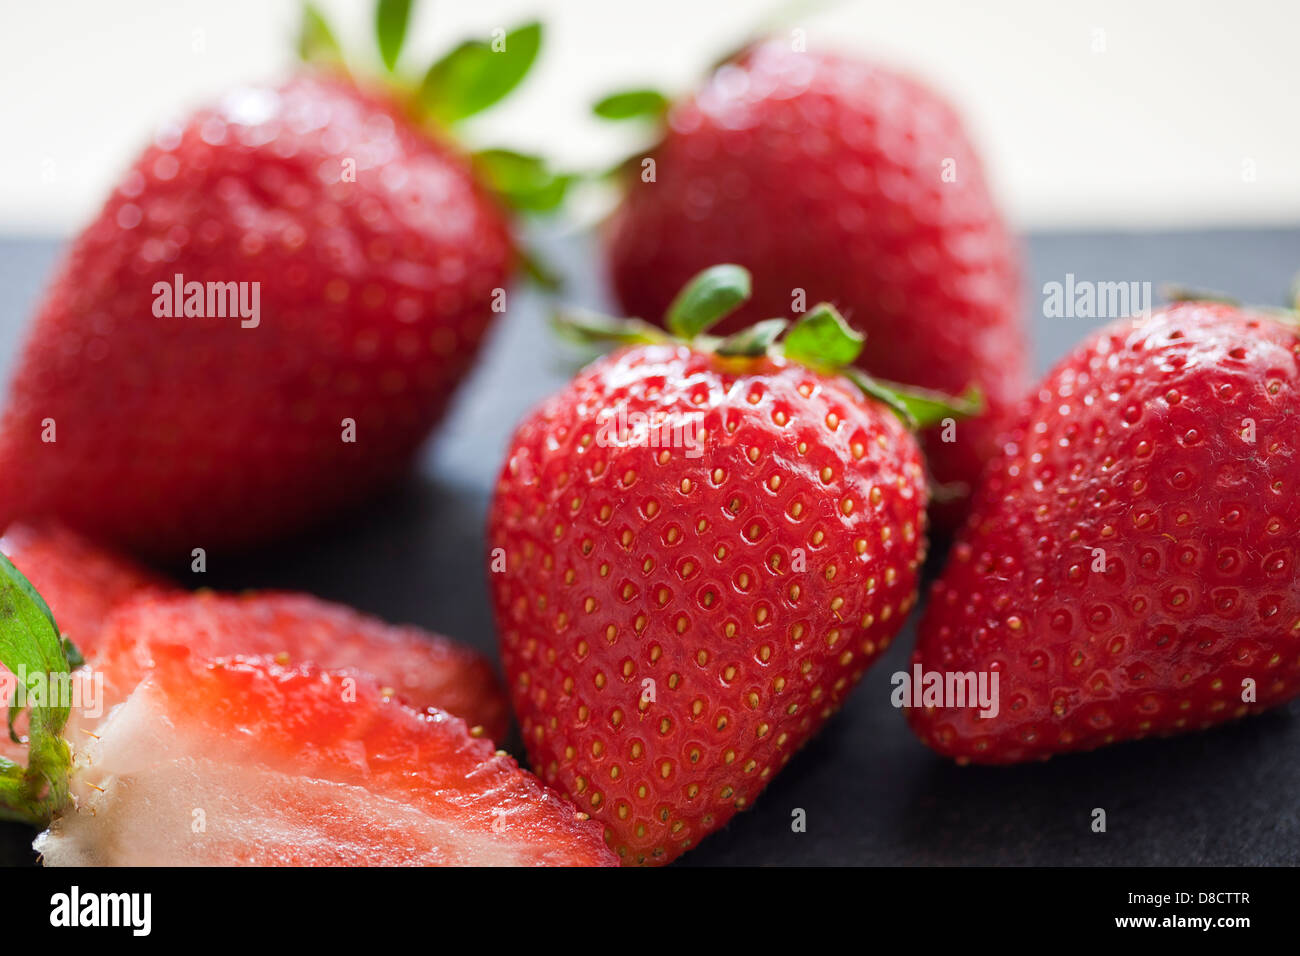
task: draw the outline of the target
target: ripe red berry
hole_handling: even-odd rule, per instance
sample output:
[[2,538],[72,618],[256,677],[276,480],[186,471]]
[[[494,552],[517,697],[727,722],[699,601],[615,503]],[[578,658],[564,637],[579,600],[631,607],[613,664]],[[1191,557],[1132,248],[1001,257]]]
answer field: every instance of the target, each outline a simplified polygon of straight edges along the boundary
[[34,844],[46,865],[179,866],[183,865],[330,866],[348,865],[555,866],[615,865],[596,825],[486,740],[471,737],[463,720],[436,709],[417,710],[388,693],[365,673],[323,670],[309,663],[287,666],[265,656],[242,656],[210,660],[175,640],[156,643],[154,673],[79,746],[82,755],[71,777],[71,800]]
[[122,701],[151,670],[156,643],[177,642],[208,658],[265,655],[286,666],[309,662],[328,670],[368,674],[383,691],[422,711],[433,706],[463,719],[476,736],[502,741],[509,728],[508,707],[490,663],[481,654],[446,637],[411,626],[391,625],[343,606],[302,594],[271,592],[247,592],[230,596],[205,591],[192,594],[144,595],[123,604],[107,617],[94,650],[86,655],[92,666],[104,674],[108,707]]
[[1206,727],[1280,704],[1300,693],[1300,587],[1296,572],[1300,503],[1300,438],[1295,427],[1300,410],[1300,335],[1273,317],[1224,305],[1191,302],[1111,325],[1070,353],[1042,382],[988,478],[924,616],[914,662],[927,672],[998,674],[1000,701],[997,717],[980,718],[973,709],[942,705],[908,712],[920,739],[941,753],[967,762],[1012,763],[1129,739]]
[[[869,338],[859,364],[880,377],[955,394],[977,384],[987,400],[988,415],[959,425],[949,442],[936,430],[926,435],[926,453],[937,480],[972,485],[995,448],[997,420],[1022,393],[1027,352],[1018,312],[1018,250],[987,188],[978,157],[955,110],[933,91],[898,73],[847,57],[791,50],[788,44],[774,41],[758,45],[720,68],[698,92],[678,102],[668,114],[666,135],[651,153],[655,179],[647,183],[643,165],[635,165],[607,236],[610,271],[617,294],[628,314],[656,317],[688,276],[717,261],[737,262],[754,272],[753,300],[720,327],[723,332],[821,300],[831,301]],[[962,512],[956,506],[935,512],[946,523]]]
[[72,641],[83,655],[91,655],[97,648],[103,621],[113,609],[144,592],[162,595],[176,591],[174,583],[131,560],[52,522],[16,522],[5,528],[0,540],[0,549],[46,601],[63,636]]
[[[90,658],[99,649],[103,622],[114,609],[142,594],[165,595],[176,589],[173,583],[120,554],[100,546],[53,522],[15,522],[6,527],[0,539],[0,550],[44,600],[53,617],[62,638],[71,642],[79,654]],[[28,711],[23,710],[13,715],[12,734],[0,733],[0,757],[19,763],[27,758]],[[13,703],[17,685],[16,675],[0,662],[0,707]]]
[[522,422],[511,444],[491,508],[492,592],[507,682],[534,770],[606,825],[607,840],[626,863],[667,863],[742,810],[831,715],[894,636],[915,600],[917,569],[924,555],[925,486],[919,447],[894,414],[835,372],[816,372],[771,350],[739,357],[698,343],[634,346],[595,363]]
[[[279,88],[245,89],[192,116],[182,128],[162,132],[125,175],[94,222],[76,239],[44,299],[15,376],[0,439],[0,507],[9,513],[52,512],[96,536],[167,554],[247,545],[295,530],[356,500],[399,472],[438,418],[490,322],[492,293],[508,281],[513,253],[505,216],[474,180],[467,162],[409,122],[397,105],[340,80],[304,75]],[[245,318],[227,292],[214,297],[206,283],[232,283],[252,318]],[[188,283],[203,283],[203,295],[191,301]]]

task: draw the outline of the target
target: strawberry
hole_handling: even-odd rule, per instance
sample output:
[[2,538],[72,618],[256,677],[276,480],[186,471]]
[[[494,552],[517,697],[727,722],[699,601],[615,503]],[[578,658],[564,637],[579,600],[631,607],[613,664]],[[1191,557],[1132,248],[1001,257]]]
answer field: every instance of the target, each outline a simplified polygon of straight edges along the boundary
[[55,523],[49,522],[15,522],[8,527],[0,539],[0,548],[47,601],[62,634],[73,642],[83,654],[92,654],[97,648],[101,625],[112,609],[142,592],[163,593],[175,590],[175,585],[164,577]]
[[[61,632],[99,670],[110,660],[107,707],[126,697],[150,666],[152,645],[159,639],[180,639],[207,655],[271,655],[294,662],[313,661],[328,669],[363,669],[417,708],[436,706],[462,717],[491,739],[501,740],[509,730],[508,708],[489,662],[473,650],[419,628],[390,625],[346,607],[296,593],[217,594],[209,591],[185,593],[165,578],[52,522],[22,522],[11,525],[0,539],[0,548],[48,603]],[[4,686],[12,687],[12,676],[0,666]]]
[[71,789],[74,798],[34,844],[48,865],[613,865],[615,858],[602,842],[600,827],[484,740],[472,738],[462,720],[437,710],[419,712],[387,694],[367,678],[257,657],[209,660],[175,642],[159,647],[154,671],[102,725],[80,759]]
[[413,627],[395,627],[351,609],[305,595],[284,593],[247,593],[233,596],[203,592],[170,596],[145,596],[125,604],[109,617],[90,663],[105,674],[107,705],[111,707],[129,694],[153,665],[158,646],[180,642],[202,657],[269,656],[285,667],[308,661],[328,670],[360,671],[416,709],[436,707],[463,718],[476,733],[494,740],[503,739],[509,727],[508,708],[490,664],[481,655],[442,636]]
[[818,305],[776,346],[784,321],[767,322],[722,341],[699,334],[742,301],[749,287],[744,270],[722,265],[697,277],[669,311],[668,326],[693,341],[674,342],[643,323],[619,328],[587,320],[576,330],[643,342],[594,363],[524,420],[513,437],[490,510],[491,590],[508,687],[534,770],[606,825],[607,839],[626,863],[667,863],[744,808],[832,714],[896,633],[916,597],[917,568],[925,552],[923,470],[918,446],[890,409],[862,394],[889,394],[848,366],[862,344],[830,306]]
[[[132,694],[87,735],[77,735],[76,756],[64,732],[87,669],[75,673],[47,604],[7,557],[0,558],[0,664],[26,678],[31,695],[17,703],[31,726],[26,766],[0,759],[0,817],[49,825],[35,844],[49,864],[410,864],[613,865],[617,858],[603,845],[600,827],[444,710],[413,708],[361,670],[324,670],[306,661],[293,667],[266,655],[205,656],[220,643],[214,634],[145,629],[151,664]],[[99,659],[113,672],[118,655],[137,656],[141,643],[111,642],[100,649]]]
[[993,466],[922,621],[912,669],[923,674],[997,674],[999,707],[989,718],[937,698],[907,714],[917,736],[940,753],[964,762],[1013,763],[1130,739],[1203,728],[1277,705],[1300,693],[1300,587],[1296,573],[1300,476],[1296,424],[1300,409],[1300,334],[1268,315],[1225,304],[1183,303],[1107,327],[1076,348],[1042,382]]
[[[169,581],[126,558],[101,547],[53,522],[14,522],[0,536],[0,552],[8,557],[46,600],[62,635],[73,643],[79,654],[92,654],[97,648],[102,622],[114,607],[143,592],[166,592],[174,587]],[[0,734],[0,757],[16,761],[26,755],[26,714],[15,715],[12,737]],[[16,676],[0,663],[0,707],[8,707],[16,688]]]
[[[630,166],[625,194],[606,235],[609,269],[618,298],[630,315],[659,316],[682,281],[703,267],[724,260],[747,266],[757,278],[753,299],[720,327],[724,331],[822,299],[835,303],[873,345],[859,357],[861,367],[889,379],[952,393],[977,385],[987,400],[987,414],[952,431],[934,430],[923,436],[931,470],[960,499],[995,450],[998,422],[1023,391],[1027,346],[1019,318],[1019,251],[985,184],[980,162],[955,110],[937,94],[906,76],[849,57],[793,50],[783,41],[756,44],[717,69],[700,90],[671,106],[662,140],[646,157],[655,163],[651,182],[644,159]],[[599,114],[618,118],[666,107],[667,100],[644,92],[616,95],[596,105]],[[931,512],[942,525],[953,525],[963,509],[957,501]]]
[[[536,54],[539,30],[533,25],[506,36],[510,52],[490,53],[486,43],[463,44],[430,71],[424,87],[361,85],[336,68],[304,72],[281,86],[240,89],[160,134],[127,171],[94,221],[75,239],[41,304],[13,381],[0,439],[0,514],[53,513],[93,535],[162,556],[249,546],[301,529],[379,488],[406,467],[468,368],[515,269],[516,253],[501,195],[511,184],[493,171],[502,161],[467,157],[442,130],[509,91]],[[338,49],[309,7],[310,56],[330,61]],[[456,86],[467,65],[478,68],[473,89]],[[393,51],[392,24],[380,38]]]

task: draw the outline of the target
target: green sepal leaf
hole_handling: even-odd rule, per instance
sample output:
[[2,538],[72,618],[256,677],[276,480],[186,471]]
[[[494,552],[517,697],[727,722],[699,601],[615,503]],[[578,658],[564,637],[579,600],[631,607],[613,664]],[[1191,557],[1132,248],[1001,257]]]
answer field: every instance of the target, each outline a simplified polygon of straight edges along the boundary
[[917,422],[895,391],[883,385],[871,376],[859,369],[851,367],[843,370],[843,374],[857,385],[865,394],[890,408],[909,430],[916,430]]
[[670,105],[670,100],[661,92],[651,89],[638,89],[616,92],[605,97],[592,105],[593,113],[600,118],[611,120],[645,119],[657,121],[665,115]]
[[473,158],[484,182],[504,199],[513,209],[526,212],[543,213],[555,210],[563,201],[569,187],[575,180],[574,175],[555,172],[542,158],[505,149],[489,149],[476,152]]
[[960,420],[977,416],[984,411],[983,396],[977,387],[971,385],[959,396],[955,397],[942,393],[878,379],[857,368],[847,368],[842,372],[866,393],[890,407],[911,430],[918,431],[932,427],[949,418]]
[[1199,302],[1225,305],[1264,314],[1292,329],[1300,328],[1300,274],[1292,280],[1290,295],[1295,301],[1293,306],[1258,305],[1246,303],[1225,293],[1194,288],[1173,283],[1162,283],[1160,290],[1162,296],[1172,303]]
[[310,2],[305,2],[302,9],[302,18],[297,46],[298,55],[305,62],[315,64],[341,65],[345,62],[342,48],[324,16],[316,5]]
[[828,303],[819,303],[804,315],[791,330],[783,342],[784,355],[792,360],[814,368],[835,369],[850,365],[856,360],[863,348],[865,336],[850,327],[835,307]]
[[1172,303],[1198,301],[1218,303],[1236,306],[1241,306],[1241,301],[1221,292],[1199,289],[1175,283],[1163,283],[1160,288],[1162,296]]
[[382,61],[389,73],[393,72],[400,55],[405,39],[409,23],[413,0],[378,0],[375,9],[375,34]]
[[528,279],[546,292],[555,292],[561,290],[564,284],[563,277],[535,249],[519,246],[515,253],[518,264]]
[[[67,657],[67,647],[72,647],[71,642],[62,638],[50,608],[43,598],[15,567],[14,571],[24,587],[23,594],[34,602],[37,608],[44,616],[58,637]],[[11,702],[7,716],[7,728],[10,739],[17,744],[22,743],[16,732],[14,723],[22,708],[18,702],[18,696],[15,692],[15,699]],[[0,627],[3,621],[3,606],[0,604]],[[0,663],[4,663],[8,666],[7,661],[0,652]],[[76,657],[84,663],[79,651],[76,651]],[[0,635],[0,647],[3,643],[3,637]],[[12,671],[17,674],[16,668],[10,667]],[[0,593],[2,593],[2,584],[0,584]]]
[[690,339],[702,333],[743,304],[751,296],[752,282],[750,274],[742,265],[722,264],[707,269],[694,276],[679,293],[668,308],[665,318],[668,329],[681,338]]
[[77,647],[69,638],[61,637],[64,653],[70,668],[74,670],[85,665],[86,662],[84,656]]
[[984,411],[984,401],[980,388],[971,384],[959,396],[951,396],[944,393],[888,382],[879,382],[894,392],[907,408],[918,429],[933,427],[946,419],[963,420],[978,416]]
[[761,321],[722,340],[714,350],[716,354],[726,357],[757,357],[767,354],[770,348],[789,325],[788,320],[778,318]]
[[509,32],[499,41],[500,49],[494,49],[494,43],[475,39],[463,42],[431,66],[423,79],[420,90],[420,101],[435,119],[450,124],[488,108],[502,99],[520,83],[537,58],[542,38],[542,25],[538,22],[530,22]]
[[[11,761],[0,761],[0,815],[39,824],[46,822],[67,800],[71,753],[61,734],[71,711],[68,696],[70,668],[62,639],[47,604],[6,556],[0,555],[0,661],[20,680],[25,679],[26,704],[29,708],[28,763],[26,769]],[[12,737],[18,700],[10,708],[10,732]]]
[[664,343],[670,340],[662,330],[642,320],[618,318],[586,310],[572,309],[556,310],[552,317],[552,324],[558,333],[571,341],[586,345],[599,344],[631,345]]

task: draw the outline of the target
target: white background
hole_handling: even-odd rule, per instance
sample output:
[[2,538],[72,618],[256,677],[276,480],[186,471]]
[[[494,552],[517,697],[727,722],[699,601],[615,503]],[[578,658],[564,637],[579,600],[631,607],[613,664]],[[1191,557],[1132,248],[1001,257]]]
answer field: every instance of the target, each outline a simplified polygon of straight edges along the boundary
[[[1084,4],[1023,0],[887,2],[845,0],[786,15],[782,29],[804,28],[811,48],[824,45],[858,51],[906,68],[941,88],[964,108],[1005,206],[1020,227],[1171,226],[1300,222],[1300,5],[1290,0],[1101,0]],[[0,0],[0,232],[62,233],[85,221],[157,123],[234,85],[284,74],[299,14],[295,0]],[[765,20],[777,3],[710,0],[425,0],[413,29],[410,64],[421,68],[452,41],[541,14],[549,39],[529,87],[469,128],[479,142],[542,150],[567,163],[595,166],[631,147],[621,133],[587,117],[588,102],[605,91],[640,83],[682,90],[711,60]],[[353,49],[371,52],[370,3],[324,0],[323,5]]]

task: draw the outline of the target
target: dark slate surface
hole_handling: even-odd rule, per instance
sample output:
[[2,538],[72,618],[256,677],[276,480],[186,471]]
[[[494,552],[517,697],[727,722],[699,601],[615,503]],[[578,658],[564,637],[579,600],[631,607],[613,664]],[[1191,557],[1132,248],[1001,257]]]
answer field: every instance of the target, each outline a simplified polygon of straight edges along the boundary
[[[774,781],[754,807],[681,861],[685,865],[750,864],[1300,864],[1300,705],[1194,736],[1129,744],[1031,766],[1003,769],[958,768],[936,757],[914,740],[889,701],[889,675],[904,665],[913,640],[911,623],[885,660],[873,669],[842,713]],[[513,424],[534,402],[563,384],[572,358],[550,341],[538,296],[520,291],[452,413],[426,451],[418,475],[383,499],[307,538],[240,562],[211,564],[203,585],[297,588],[349,603],[394,621],[410,621],[438,630],[492,652],[494,640],[483,574],[482,528],[489,489]],[[1035,359],[1040,372],[1102,319],[1042,317],[1042,285],[1073,273],[1078,280],[1160,282],[1168,280],[1231,292],[1248,301],[1279,302],[1300,262],[1300,230],[1150,234],[1104,233],[1035,235],[1028,240],[1027,310],[1034,316]],[[29,312],[58,252],[56,241],[0,238],[0,370],[6,377]],[[550,255],[570,278],[569,299],[603,306],[592,250],[582,240],[550,240]],[[28,862],[30,831],[5,823],[0,826],[0,861]],[[1108,812],[1108,833],[1090,832],[1091,811],[1099,806]],[[807,811],[807,833],[792,834],[789,821],[795,807]]]

